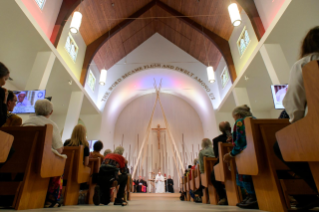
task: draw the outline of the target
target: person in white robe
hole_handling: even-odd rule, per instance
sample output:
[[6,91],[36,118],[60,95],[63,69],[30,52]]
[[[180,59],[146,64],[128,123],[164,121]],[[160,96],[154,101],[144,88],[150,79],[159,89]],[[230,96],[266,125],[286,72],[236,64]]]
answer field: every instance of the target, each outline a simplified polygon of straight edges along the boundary
[[160,171],[156,176],[155,181],[156,185],[156,189],[155,193],[165,193],[165,180],[163,174],[162,176]]

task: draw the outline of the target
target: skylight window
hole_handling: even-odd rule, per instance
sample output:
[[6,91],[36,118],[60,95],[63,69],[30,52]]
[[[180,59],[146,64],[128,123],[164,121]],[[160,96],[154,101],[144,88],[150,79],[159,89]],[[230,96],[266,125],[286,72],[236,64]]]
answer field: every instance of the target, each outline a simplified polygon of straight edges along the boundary
[[43,10],[46,0],[35,0],[35,1],[40,8],[42,10]]

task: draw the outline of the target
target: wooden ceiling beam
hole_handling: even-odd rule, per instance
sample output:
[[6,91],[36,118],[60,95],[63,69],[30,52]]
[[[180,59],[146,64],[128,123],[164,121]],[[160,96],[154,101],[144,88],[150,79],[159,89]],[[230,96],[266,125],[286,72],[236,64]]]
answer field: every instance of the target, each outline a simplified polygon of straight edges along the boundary
[[65,24],[73,12],[81,2],[83,0],[63,0],[60,11],[57,18],[52,34],[50,39],[52,44],[57,48],[62,32]]
[[156,4],[156,0],[154,0],[149,3],[140,9],[123,21],[107,32],[98,38],[90,44],[87,47],[85,56],[82,70],[81,74],[80,83],[84,86],[89,66],[93,59],[96,54],[103,45],[106,42],[111,38],[118,33],[125,27],[134,21],[134,19],[139,17],[152,8]]
[[262,22],[255,4],[254,1],[255,0],[236,0],[241,7],[243,8],[250,20],[253,27],[258,40],[259,42],[265,32],[265,29]]
[[[230,48],[228,41],[211,31],[194,21],[187,17],[181,17],[185,15],[181,13],[170,7],[164,3],[160,1],[157,1],[156,5],[158,6],[173,16],[177,16],[178,20],[179,19],[191,27],[195,30],[207,37],[219,50],[220,52],[223,56],[229,69],[232,81],[233,82],[236,80],[237,76]],[[215,69],[218,67],[214,67]]]

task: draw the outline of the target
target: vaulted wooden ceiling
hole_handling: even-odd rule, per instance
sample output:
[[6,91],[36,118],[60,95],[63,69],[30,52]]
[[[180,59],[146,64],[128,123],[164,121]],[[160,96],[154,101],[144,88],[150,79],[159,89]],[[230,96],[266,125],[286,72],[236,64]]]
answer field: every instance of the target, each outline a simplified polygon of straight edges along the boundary
[[[106,42],[102,46],[94,57],[94,61],[100,70],[104,68],[108,69],[157,32],[183,50],[204,64],[208,65],[205,46],[207,47],[208,63],[216,68],[222,56],[220,52],[213,43],[206,38],[202,33],[195,30],[184,22],[168,13],[159,6],[156,5],[117,33]],[[83,15],[82,26],[80,32],[87,46],[144,6],[151,2],[151,0],[90,0],[88,1],[83,1],[77,10],[79,9]],[[229,40],[233,29],[227,10],[230,1],[222,0],[160,0],[165,4],[186,16],[206,28],[215,33],[226,40]]]

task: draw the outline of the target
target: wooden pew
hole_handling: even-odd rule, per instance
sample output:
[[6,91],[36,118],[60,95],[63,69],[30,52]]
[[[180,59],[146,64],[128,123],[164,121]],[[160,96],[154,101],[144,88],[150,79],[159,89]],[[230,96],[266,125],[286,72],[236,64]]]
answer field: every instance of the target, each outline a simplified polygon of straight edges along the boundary
[[217,162],[217,158],[212,158],[204,156],[204,160],[203,158],[204,164],[204,173],[201,173],[200,175],[202,186],[206,187],[203,190],[202,203],[207,204],[209,199],[210,203],[211,204],[216,205],[218,202],[217,194],[215,189],[210,180],[210,176],[216,162]]
[[196,167],[194,171],[194,175],[192,176],[194,176],[195,184],[195,190],[199,189],[201,184],[201,180],[200,173],[199,165],[196,165]]
[[[191,176],[191,180],[189,182],[189,189],[193,191],[194,192],[196,190],[195,185],[195,181],[194,176],[195,170],[190,170]],[[192,198],[190,198],[193,203],[194,201],[194,199]]]
[[190,192],[190,185],[189,180],[189,176],[188,174],[185,178],[185,182],[186,196],[186,201],[191,201]]
[[75,146],[70,146],[64,147],[63,154],[66,154],[68,157],[66,163],[65,171],[64,174],[63,179],[68,181],[65,188],[64,199],[64,205],[77,205],[78,201],[80,186],[81,183],[89,183],[90,179],[91,168],[86,166],[84,166],[83,159],[84,152],[84,148],[81,144],[81,146],[73,147]]
[[223,156],[231,151],[233,147],[233,145],[220,142],[218,143],[219,153],[219,164],[215,165],[214,168],[215,178],[217,181],[224,182],[227,196],[228,204],[231,206],[236,206],[236,204],[240,202],[241,196],[241,192],[236,184],[236,168],[235,161],[231,160],[229,165],[230,169],[229,171],[228,164],[224,163],[223,160]]
[[287,211],[287,207],[285,205],[285,199],[277,175],[276,170],[289,170],[275,155],[273,151],[273,146],[276,141],[275,133],[289,124],[289,121],[283,119],[279,120],[246,118],[245,121],[247,147],[239,154],[235,158],[238,174],[251,175],[255,189],[259,207],[260,210],[276,212],[280,212]]
[[0,131],[0,141],[1,139],[0,146],[0,163],[2,163],[6,162],[7,159],[14,139],[15,138],[11,135],[2,131]]
[[15,137],[12,145],[15,151],[11,158],[7,161],[1,169],[0,173],[11,173],[12,178],[19,174],[23,174],[24,176],[22,181],[18,181],[0,182],[0,195],[14,195],[15,198],[12,206],[17,210],[21,210],[43,208],[45,201],[50,179],[51,177],[62,176],[66,161],[67,160],[54,154],[51,149],[52,145],[52,139],[53,129],[52,125],[48,125],[41,127],[5,127],[1,130]]
[[285,161],[294,162],[309,162],[309,165],[316,183],[317,189],[319,192],[319,144],[318,140],[319,132],[318,128],[319,126],[318,120],[319,116],[319,95],[319,86],[317,80],[319,76],[319,61],[313,61],[304,66],[303,71],[303,78],[305,89],[306,97],[307,101],[308,111],[307,115],[302,119],[288,126],[275,134],[283,157]]
[[89,166],[91,170],[90,175],[89,185],[89,189],[87,197],[87,204],[94,204],[93,202],[94,190],[97,184],[92,182],[93,178],[93,174],[95,174],[99,173],[99,169],[101,164],[101,159],[99,158],[90,158],[89,161]]

